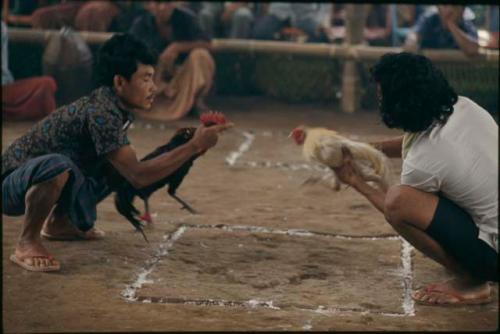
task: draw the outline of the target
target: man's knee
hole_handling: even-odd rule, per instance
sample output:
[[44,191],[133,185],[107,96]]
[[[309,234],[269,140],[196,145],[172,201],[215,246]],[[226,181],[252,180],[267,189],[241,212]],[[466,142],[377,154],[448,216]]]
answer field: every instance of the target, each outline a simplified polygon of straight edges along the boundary
[[402,185],[397,185],[389,188],[386,194],[384,205],[384,214],[387,221],[394,226],[402,223],[401,215],[402,216],[403,205],[407,197],[408,192],[410,191],[411,187],[406,186]]
[[[46,155],[44,162],[40,165],[40,169],[45,170],[45,172],[43,172],[38,176],[33,179],[43,180],[42,182],[38,181],[35,185],[41,185],[49,187],[54,191],[61,192],[68,180],[70,175],[69,171],[75,169],[75,166],[71,160],[67,156],[60,154],[55,153]],[[49,170],[55,170],[57,174],[55,175],[50,175],[53,173]]]
[[37,184],[36,185],[32,187],[32,189],[35,187],[45,187],[49,189],[52,193],[59,194],[61,193],[69,178],[69,170],[67,170],[62,172],[50,179],[44,182]]
[[210,52],[206,49],[197,47],[199,48],[194,48],[189,54],[189,58],[192,59],[197,59],[205,57],[209,57],[211,58]]
[[190,64],[187,66],[202,66],[206,69],[213,69],[215,64],[214,60],[212,56],[209,51],[205,48],[194,48],[189,54],[188,58],[186,62]]
[[27,209],[30,208],[37,207],[43,203],[50,203],[52,206],[58,199],[61,195],[62,191],[68,180],[69,176],[69,171],[65,171],[44,182],[35,185],[30,188],[27,192],[25,196],[25,204]]
[[68,180],[69,176],[69,171],[65,171],[55,176],[51,181],[53,182],[51,182],[56,189],[58,191],[62,191]]

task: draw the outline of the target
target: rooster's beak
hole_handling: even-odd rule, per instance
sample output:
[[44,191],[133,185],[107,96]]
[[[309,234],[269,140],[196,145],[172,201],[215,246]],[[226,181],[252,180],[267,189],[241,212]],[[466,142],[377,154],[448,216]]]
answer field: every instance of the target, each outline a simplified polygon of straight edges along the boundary
[[287,138],[291,138],[293,133],[293,131],[291,131],[288,136]]

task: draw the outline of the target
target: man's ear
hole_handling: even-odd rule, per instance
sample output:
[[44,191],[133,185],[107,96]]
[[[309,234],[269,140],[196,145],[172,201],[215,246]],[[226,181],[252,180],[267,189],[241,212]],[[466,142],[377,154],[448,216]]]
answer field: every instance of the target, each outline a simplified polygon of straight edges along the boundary
[[123,87],[125,83],[125,79],[123,76],[116,74],[118,75],[114,75],[113,80],[113,85],[115,89],[118,93],[121,93],[123,89]]

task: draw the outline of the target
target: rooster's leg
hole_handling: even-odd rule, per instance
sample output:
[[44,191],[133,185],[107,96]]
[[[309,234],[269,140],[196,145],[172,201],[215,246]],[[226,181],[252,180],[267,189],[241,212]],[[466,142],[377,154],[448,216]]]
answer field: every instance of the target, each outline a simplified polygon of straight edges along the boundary
[[139,218],[144,221],[145,221],[150,224],[153,223],[149,208],[148,198],[146,198],[145,200],[144,198],[145,213]]
[[190,213],[195,214],[199,213],[195,210],[188,204],[183,200],[176,195],[174,194],[170,194],[169,192],[169,195],[180,203],[181,203],[183,207],[181,208],[186,209],[190,212]]

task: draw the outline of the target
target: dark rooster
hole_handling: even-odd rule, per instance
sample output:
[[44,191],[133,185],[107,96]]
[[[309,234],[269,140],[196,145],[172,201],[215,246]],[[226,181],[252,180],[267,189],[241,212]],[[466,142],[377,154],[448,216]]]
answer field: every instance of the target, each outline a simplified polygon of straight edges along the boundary
[[[194,156],[183,164],[174,172],[163,179],[141,189],[136,189],[124,178],[114,170],[111,174],[108,174],[109,182],[116,193],[115,196],[115,204],[117,211],[127,219],[137,230],[141,232],[146,241],[148,241],[142,228],[143,226],[139,219],[141,219],[151,223],[152,221],[149,209],[148,199],[153,193],[167,185],[168,185],[167,193],[173,198],[182,204],[182,208],[194,214],[197,212],[184,201],[176,195],[176,191],[189,171],[194,161],[204,153]],[[163,153],[170,151],[188,142],[193,136],[197,128],[193,127],[184,128],[178,129],[174,135],[167,144],[159,147],[140,160],[142,161],[152,159]],[[205,126],[209,126],[219,124],[226,124],[226,119],[222,113],[214,112],[201,114],[200,120]],[[145,214],[138,219],[140,212],[133,206],[133,201],[136,196],[140,197],[145,202]]]

